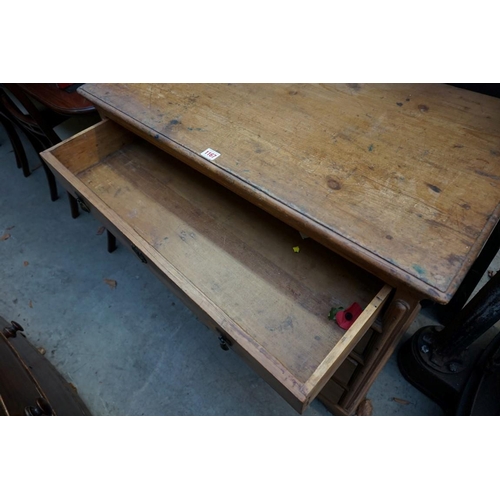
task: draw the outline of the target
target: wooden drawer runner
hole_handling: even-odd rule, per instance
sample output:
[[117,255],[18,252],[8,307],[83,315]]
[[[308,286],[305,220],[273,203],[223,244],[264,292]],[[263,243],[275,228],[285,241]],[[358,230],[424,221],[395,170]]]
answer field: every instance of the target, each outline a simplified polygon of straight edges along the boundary
[[[389,286],[310,239],[302,240],[298,232],[230,191],[111,121],[106,120],[42,153],[42,157],[65,187],[73,194],[82,198],[94,214],[123,241],[139,250],[153,271],[210,327],[218,331],[237,352],[301,414],[371,326],[392,290]],[[333,306],[348,306],[356,300],[365,310],[347,333],[327,318]],[[301,249],[297,254],[292,248],[297,246]]]

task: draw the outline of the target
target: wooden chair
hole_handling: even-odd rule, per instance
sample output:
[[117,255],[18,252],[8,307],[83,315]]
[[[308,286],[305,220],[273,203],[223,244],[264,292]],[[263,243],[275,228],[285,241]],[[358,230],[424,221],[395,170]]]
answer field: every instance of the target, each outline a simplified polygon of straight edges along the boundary
[[3,91],[0,87],[0,122],[5,129],[14,151],[18,168],[22,169],[24,176],[27,177],[31,174],[27,158],[24,148],[10,117],[8,111],[3,107],[2,103],[1,94]]
[[[14,123],[20,127],[35,150],[37,154],[57,144],[62,140],[53,128],[65,121],[68,117],[53,111],[36,103],[18,84],[2,84],[18,102],[16,103],[7,92],[0,87],[0,122],[5,128],[13,147],[18,168],[22,168],[25,177],[31,175],[25,150],[15,128]],[[57,184],[53,174],[46,164],[41,161],[48,181],[51,201],[56,201],[58,197]],[[76,199],[68,192],[71,215],[75,218],[79,217],[79,207]],[[107,230],[107,248],[110,253],[116,249],[116,238]]]
[[[15,84],[3,84],[4,88],[8,90],[18,101],[22,105],[26,112],[25,114],[20,108],[3,89],[0,94],[0,101],[4,119],[2,122],[6,128],[10,139],[13,145],[16,156],[18,167],[22,168],[25,176],[29,176],[29,168],[24,150],[12,124],[18,125],[23,131],[36,152],[38,153],[62,141],[52,129],[66,118],[47,109],[43,110],[39,109],[29,97]],[[54,201],[58,199],[57,185],[54,176],[48,167],[42,162],[43,167],[48,181],[51,200]],[[10,121],[12,126],[6,125],[5,117]]]

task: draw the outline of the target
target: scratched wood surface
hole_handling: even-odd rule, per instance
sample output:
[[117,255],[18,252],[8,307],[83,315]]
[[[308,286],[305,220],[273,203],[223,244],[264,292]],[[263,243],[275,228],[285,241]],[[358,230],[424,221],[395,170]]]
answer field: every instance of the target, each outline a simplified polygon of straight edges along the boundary
[[[262,348],[277,360],[301,383],[305,383],[320,366],[320,375],[326,374],[325,360],[345,336],[345,332],[327,317],[332,306],[346,306],[357,300],[365,309],[383,287],[382,282],[310,239],[303,240],[297,231],[199,173],[194,171],[157,148],[107,120],[43,154],[48,162],[55,166],[54,157],[78,179],[103,203],[102,213],[112,221],[117,219],[126,224],[125,236],[139,235],[142,249],[152,248],[160,256],[154,261],[168,275],[168,266],[175,268],[182,276],[181,286],[196,302],[202,295],[213,305],[206,310],[210,315],[213,307],[219,308]],[[363,330],[362,324],[341,344],[347,346],[345,356],[355,346],[349,339]],[[366,315],[376,314],[375,308],[367,308]],[[88,194],[80,191],[82,196],[92,202]],[[377,306],[385,301],[387,290]],[[293,251],[294,245],[299,247],[298,254]]]
[[[500,195],[500,100],[442,84],[285,84],[281,85],[205,84],[87,84],[78,90],[108,116],[296,228],[307,232],[320,242],[392,284],[408,286],[423,295],[444,303],[448,302],[479,252],[498,219]],[[209,147],[221,155],[211,163],[199,154]]]

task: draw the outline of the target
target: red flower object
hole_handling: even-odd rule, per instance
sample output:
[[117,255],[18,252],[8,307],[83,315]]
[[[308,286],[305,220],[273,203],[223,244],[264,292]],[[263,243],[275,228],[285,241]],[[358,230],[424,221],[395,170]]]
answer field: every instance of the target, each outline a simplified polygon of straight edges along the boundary
[[356,320],[362,313],[362,309],[360,305],[355,301],[351,306],[344,310],[338,311],[335,317],[337,323],[343,330],[348,330]]

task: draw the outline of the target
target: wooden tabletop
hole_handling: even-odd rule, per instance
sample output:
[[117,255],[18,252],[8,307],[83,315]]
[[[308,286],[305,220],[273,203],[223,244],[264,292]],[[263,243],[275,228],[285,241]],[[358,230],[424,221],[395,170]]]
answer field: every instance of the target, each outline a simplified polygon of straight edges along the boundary
[[[396,286],[403,284],[418,293],[443,303],[448,302],[478,254],[498,220],[500,209],[500,99],[441,84],[131,84],[87,84],[78,90],[110,117],[330,248]],[[211,161],[201,155],[208,147],[220,154]]]
[[58,88],[55,83],[45,83],[29,84],[23,83],[18,85],[26,92],[52,110],[62,114],[68,115],[87,114],[96,110],[92,103],[76,92],[67,92],[66,90]]

